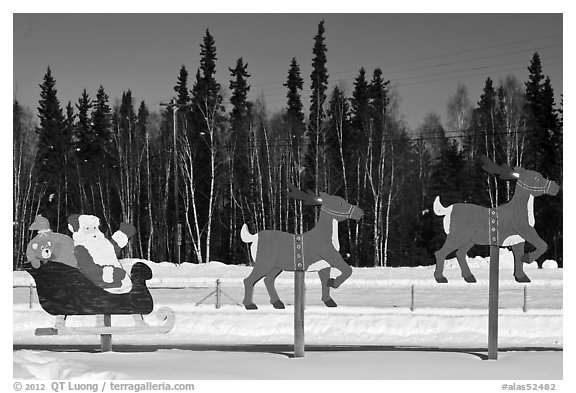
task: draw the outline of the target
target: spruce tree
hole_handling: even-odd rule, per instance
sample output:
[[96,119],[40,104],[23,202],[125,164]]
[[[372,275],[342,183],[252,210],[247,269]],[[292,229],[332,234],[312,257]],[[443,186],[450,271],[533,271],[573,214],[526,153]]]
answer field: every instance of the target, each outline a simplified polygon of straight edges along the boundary
[[[188,88],[188,73],[184,65],[182,65],[178,76],[176,85],[173,88],[177,95],[175,101],[178,106],[177,117],[178,115],[177,123],[178,129],[177,133],[179,138],[180,136],[187,135],[192,131],[188,129],[192,126],[191,107],[191,100],[190,91]],[[173,120],[173,108],[167,108],[165,115],[171,124]]]
[[543,103],[542,92],[544,77],[539,53],[535,52],[528,67],[529,75],[528,80],[526,83],[526,114],[527,136],[528,144],[525,164],[535,169],[543,160],[543,154],[542,147],[547,145],[547,131],[542,128],[543,123],[542,119],[543,115]]
[[[287,88],[286,99],[287,97],[286,110],[282,115],[285,136],[288,148],[286,152],[288,165],[284,167],[282,176],[286,179],[285,182],[294,184],[296,187],[303,188],[303,181],[301,169],[304,165],[304,158],[303,156],[305,147],[304,138],[306,128],[301,97],[301,93],[304,83],[300,73],[300,67],[295,58],[292,58],[289,69],[286,82],[282,85]],[[294,224],[294,229],[288,229],[300,233],[304,231],[304,224],[302,206],[301,202],[291,201],[294,213],[294,218],[288,221]],[[287,189],[285,183],[282,188]]]
[[36,164],[39,182],[46,196],[40,202],[40,210],[51,223],[53,227],[59,228],[59,220],[63,218],[60,214],[63,200],[63,184],[66,165],[65,157],[72,141],[66,139],[65,120],[57,95],[56,84],[49,66],[42,82],[38,109],[39,125],[37,129],[38,137],[38,148]]
[[78,111],[77,117],[78,119],[75,134],[76,156],[79,162],[83,163],[83,162],[87,161],[91,154],[90,151],[94,148],[93,145],[94,139],[91,126],[91,116],[92,102],[85,88],[81,96],[78,100],[76,107]]
[[[495,89],[491,78],[487,78],[482,94],[478,103],[478,124],[478,132],[481,136],[476,140],[479,144],[478,149],[479,153],[485,155],[495,162],[502,162],[503,155],[499,145],[500,142],[497,136],[499,127],[499,123],[497,115],[497,93]],[[486,189],[492,207],[498,206],[501,202],[504,202],[507,195],[504,182],[500,182],[495,177],[484,174],[477,169],[478,175],[486,180]]]
[[351,102],[352,106],[352,124],[359,138],[365,141],[369,131],[370,115],[370,94],[369,85],[366,79],[366,73],[363,67],[359,71],[358,75],[355,79],[354,84],[354,89]]
[[243,142],[245,142],[247,138],[245,126],[245,123],[248,112],[248,108],[247,95],[250,89],[246,79],[250,77],[247,71],[248,64],[244,64],[243,59],[239,57],[235,69],[229,68],[232,78],[229,86],[232,93],[230,100],[232,107],[230,115],[230,120],[232,132],[235,136],[234,140],[238,141],[238,137]]
[[[228,212],[232,217],[228,219],[224,218],[224,222],[232,220],[233,224],[231,228],[224,227],[225,237],[233,239],[228,257],[234,265],[246,260],[245,247],[240,238],[229,231],[236,232],[243,225],[248,208],[243,202],[245,196],[250,195],[250,173],[249,164],[250,160],[249,143],[249,106],[246,98],[250,88],[246,79],[250,77],[247,71],[248,64],[244,63],[242,58],[238,58],[235,68],[229,68],[232,79],[229,86],[232,93],[230,100],[232,107],[230,115],[231,137],[231,146],[234,150],[229,174],[233,187],[232,199],[228,201]],[[242,214],[238,214],[237,204],[233,201],[239,201],[242,208]]]
[[[539,55],[535,53],[528,68],[530,74],[526,86],[526,108],[528,149],[525,167],[539,171],[544,177],[562,184],[562,129],[555,106],[554,94],[549,77],[544,76]],[[552,198],[539,198],[535,200],[536,229],[549,246],[548,250],[541,259],[551,258],[556,260],[562,266],[563,212],[563,191]]]
[[[113,169],[117,168],[118,164],[117,156],[113,154],[114,150],[112,140],[112,111],[108,102],[109,98],[102,85],[97,92],[91,114],[91,130],[93,141],[91,147],[90,154],[83,166],[84,181],[89,192],[92,197],[92,205],[90,209],[97,216],[102,220],[102,227],[106,230],[110,230],[111,219],[118,219],[120,215],[116,201],[111,193],[113,180]],[[93,196],[97,196],[95,200]]]
[[187,83],[188,77],[188,73],[184,65],[182,65],[178,76],[176,85],[174,86],[174,90],[177,94],[176,103],[179,105],[187,105],[190,101],[190,97]]
[[306,184],[308,188],[315,190],[317,193],[321,188],[324,189],[324,179],[322,179],[323,163],[323,154],[322,149],[324,145],[323,124],[325,115],[324,106],[328,82],[328,74],[326,66],[327,61],[326,56],[327,49],[324,36],[325,30],[323,20],[318,25],[317,33],[314,39],[311,81],[311,102],[308,128],[309,144],[306,158],[307,178]]
[[198,214],[198,227],[206,229],[201,231],[201,238],[196,239],[202,250],[202,257],[206,263],[210,258],[210,248],[214,202],[215,198],[216,154],[216,141],[218,128],[222,121],[223,106],[219,83],[215,80],[217,53],[214,39],[207,28],[201,46],[201,54],[200,66],[196,75],[196,80],[191,91],[191,114],[192,128],[189,137],[194,147],[194,171],[197,175],[195,179],[195,198]]
[[140,135],[140,138],[144,139],[146,135],[147,131],[147,126],[148,120],[150,113],[145,103],[145,101],[141,101],[141,103],[138,109],[136,124],[138,134]]
[[388,88],[390,81],[385,81],[382,76],[382,71],[380,68],[376,68],[373,73],[373,77],[369,87],[370,105],[371,116],[374,126],[375,135],[382,135],[384,131],[384,122],[387,108],[389,103]]
[[303,80],[300,74],[300,67],[295,58],[292,58],[289,69],[287,79],[283,86],[287,88],[287,101],[286,112],[284,115],[284,120],[289,132],[289,136],[292,141],[295,153],[298,152],[304,135],[305,129],[303,106],[300,93],[303,88]]
[[[371,136],[372,151],[371,155],[374,161],[373,166],[377,168],[379,164],[380,160],[384,159],[382,149],[383,148],[382,144],[386,130],[386,126],[385,126],[389,101],[388,92],[389,81],[385,81],[382,76],[382,71],[380,68],[376,68],[373,73],[373,77],[369,86],[369,93],[370,99],[369,103],[370,117],[372,123]],[[388,135],[389,140],[391,135]],[[379,179],[375,178],[376,182]]]
[[93,141],[94,147],[93,154],[90,158],[97,167],[102,168],[111,151],[112,131],[112,111],[109,105],[109,98],[104,89],[101,85],[97,92],[96,98],[93,104],[93,109],[91,115],[91,124]]

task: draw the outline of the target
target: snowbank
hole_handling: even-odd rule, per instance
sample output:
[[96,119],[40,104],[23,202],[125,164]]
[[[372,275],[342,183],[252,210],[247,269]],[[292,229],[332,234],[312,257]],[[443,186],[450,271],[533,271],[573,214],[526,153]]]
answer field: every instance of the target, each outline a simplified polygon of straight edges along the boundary
[[[373,345],[445,347],[485,347],[487,340],[487,310],[425,309],[420,310],[342,307],[334,309],[318,306],[306,307],[305,322],[306,343],[312,345]],[[163,335],[115,336],[114,343],[158,345],[226,344],[230,345],[251,344],[289,344],[293,342],[293,307],[289,306],[284,310],[276,310],[270,305],[261,305],[259,310],[249,311],[237,306],[224,306],[219,309],[209,306],[181,306],[175,307],[176,325],[170,333]],[[517,310],[500,310],[499,327],[499,343],[505,347],[548,347],[561,348],[563,344],[562,310]],[[35,327],[52,327],[54,318],[38,308],[31,310],[20,307],[13,311],[13,344],[98,344],[100,338],[88,336],[34,336]],[[67,326],[92,326],[95,322],[95,317],[68,317]],[[113,325],[132,325],[132,319],[128,316],[114,316]],[[150,324],[158,324],[153,314],[146,317]],[[168,305],[159,302],[154,309]]]

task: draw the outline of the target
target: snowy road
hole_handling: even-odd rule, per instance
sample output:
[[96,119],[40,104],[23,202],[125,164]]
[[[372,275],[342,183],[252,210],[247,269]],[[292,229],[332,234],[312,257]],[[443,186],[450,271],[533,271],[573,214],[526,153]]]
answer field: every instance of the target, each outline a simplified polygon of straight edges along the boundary
[[562,351],[523,351],[513,350],[500,353],[497,361],[486,360],[486,353],[481,351],[420,348],[348,347],[309,347],[304,358],[292,359],[290,346],[267,345],[246,347],[198,346],[182,349],[159,349],[145,346],[137,348],[137,352],[132,352],[135,348],[119,346],[114,353],[67,352],[65,347],[57,351],[47,350],[18,350],[14,352],[14,378],[56,379],[80,379],[193,380],[326,379],[399,380],[478,380],[482,379],[497,380],[562,380]]

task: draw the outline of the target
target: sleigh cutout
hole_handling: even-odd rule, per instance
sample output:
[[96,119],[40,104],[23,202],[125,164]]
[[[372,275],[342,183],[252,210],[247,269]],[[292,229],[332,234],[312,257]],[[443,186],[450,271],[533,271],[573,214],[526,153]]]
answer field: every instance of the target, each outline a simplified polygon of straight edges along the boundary
[[[48,313],[58,317],[53,328],[38,328],[35,332],[36,336],[53,335],[101,335],[124,334],[165,334],[171,331],[175,324],[175,316],[173,310],[167,307],[160,308],[155,314],[162,323],[158,325],[149,325],[142,316],[153,313],[153,300],[145,281],[153,277],[149,267],[143,263],[139,262],[132,267],[131,274],[133,285],[130,292],[123,294],[113,294],[95,285],[77,269],[61,263],[51,262],[42,265],[36,269],[29,264],[25,269],[35,280],[40,306]],[[90,315],[99,316],[97,326],[89,327],[76,327],[66,326],[66,320],[68,316],[87,316]],[[133,315],[134,326],[111,326],[111,315]]]

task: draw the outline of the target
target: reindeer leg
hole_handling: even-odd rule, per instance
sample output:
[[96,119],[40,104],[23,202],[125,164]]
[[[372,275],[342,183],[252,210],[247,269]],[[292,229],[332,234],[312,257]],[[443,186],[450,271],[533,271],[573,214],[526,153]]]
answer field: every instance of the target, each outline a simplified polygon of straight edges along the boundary
[[322,300],[326,306],[331,307],[337,307],[337,305],[331,297],[330,294],[330,286],[327,284],[330,279],[330,267],[328,267],[317,271],[321,282],[322,296]]
[[449,237],[447,241],[442,248],[435,253],[436,261],[436,265],[434,275],[435,280],[439,283],[447,283],[448,281],[443,274],[445,260],[448,254],[454,250],[454,248],[450,246],[447,247]]
[[245,280],[244,278],[245,295],[243,301],[245,308],[249,310],[256,309],[258,308],[253,302],[253,295],[254,285],[268,273],[268,272],[263,269],[260,265],[256,264],[251,273]]
[[521,261],[525,263],[531,263],[537,260],[547,250],[548,246],[546,242],[540,238],[536,231],[532,226],[530,229],[520,234],[520,236],[535,247],[537,249],[531,253],[527,253],[522,256]]
[[524,247],[525,243],[523,242],[521,243],[515,244],[511,246],[512,251],[514,256],[514,277],[516,281],[521,283],[532,282],[528,277],[523,270],[523,263],[522,259],[524,252]]
[[332,266],[342,273],[335,279],[329,278],[327,283],[329,287],[338,288],[345,280],[349,278],[352,273],[352,268],[345,262],[340,254],[335,250],[331,251],[324,259]]
[[275,267],[272,271],[265,276],[264,281],[268,292],[270,297],[270,301],[274,308],[279,309],[284,309],[285,307],[284,303],[280,299],[274,285],[276,277],[283,271],[279,267]]
[[466,282],[473,283],[477,282],[474,276],[471,272],[467,263],[466,259],[467,253],[474,244],[474,242],[470,242],[465,245],[459,248],[456,254],[459,265],[461,269],[462,276]]

